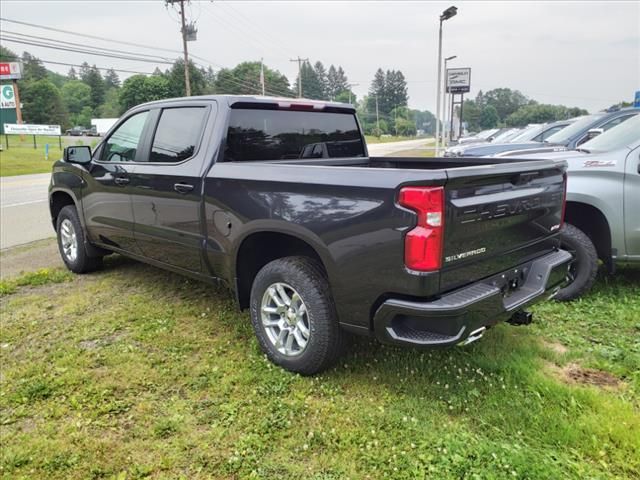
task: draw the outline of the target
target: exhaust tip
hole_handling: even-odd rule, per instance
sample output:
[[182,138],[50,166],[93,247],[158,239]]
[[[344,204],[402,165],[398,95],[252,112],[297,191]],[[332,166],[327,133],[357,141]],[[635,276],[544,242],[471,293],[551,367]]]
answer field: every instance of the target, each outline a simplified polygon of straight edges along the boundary
[[487,328],[483,326],[471,332],[467,338],[457,345],[461,346],[465,346],[470,344],[482,338],[487,329]]

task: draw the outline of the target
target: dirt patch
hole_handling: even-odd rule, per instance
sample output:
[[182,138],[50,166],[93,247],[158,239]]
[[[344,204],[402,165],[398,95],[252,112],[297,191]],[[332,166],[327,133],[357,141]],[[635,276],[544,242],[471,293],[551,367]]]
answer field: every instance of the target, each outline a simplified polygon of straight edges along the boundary
[[542,343],[544,347],[558,354],[563,355],[567,353],[569,349],[565,346],[560,343],[556,342],[548,341],[543,341]]
[[26,245],[10,248],[3,250],[0,256],[0,278],[4,280],[9,278],[18,276],[25,272],[35,271],[44,268],[55,268],[63,266],[55,239],[47,239]]
[[582,367],[575,363],[570,363],[563,367],[548,363],[547,368],[552,374],[556,378],[564,383],[576,385],[590,385],[602,388],[618,388],[622,386],[622,382],[615,376],[607,372]]
[[115,333],[101,338],[90,340],[84,340],[79,343],[79,347],[84,350],[93,350],[97,348],[103,347],[117,342],[126,336],[124,333]]

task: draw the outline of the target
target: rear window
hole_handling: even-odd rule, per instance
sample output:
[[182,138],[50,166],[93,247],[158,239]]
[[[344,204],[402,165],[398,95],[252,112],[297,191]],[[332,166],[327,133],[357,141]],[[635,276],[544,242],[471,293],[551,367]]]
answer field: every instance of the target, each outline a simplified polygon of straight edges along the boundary
[[354,113],[314,112],[278,110],[242,109],[235,109],[231,111],[225,151],[225,161],[287,160],[285,159],[364,157],[364,148]]

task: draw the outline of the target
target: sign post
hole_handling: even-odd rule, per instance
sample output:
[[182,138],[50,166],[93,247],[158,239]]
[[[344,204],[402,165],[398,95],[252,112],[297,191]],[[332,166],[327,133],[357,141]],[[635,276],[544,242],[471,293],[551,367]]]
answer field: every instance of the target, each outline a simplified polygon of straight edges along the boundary
[[[450,139],[453,140],[454,108],[457,103],[460,107],[460,112],[458,136],[458,139],[462,132],[462,118],[464,97],[464,93],[468,93],[470,90],[470,86],[471,68],[451,68],[446,70],[446,91],[451,94],[451,110]],[[455,95],[460,94],[460,98],[459,102],[455,102]]]
[[[16,117],[16,121],[19,125],[23,122],[21,108],[19,92],[17,80],[22,78],[22,64],[19,62],[0,62],[0,81],[11,80],[12,84],[10,85],[3,85],[0,94],[1,103],[0,108],[10,110],[15,110]],[[8,119],[3,115],[5,121]]]
[[4,130],[8,149],[9,146],[8,141],[8,134],[27,135],[32,135],[33,139],[34,149],[37,149],[36,136],[58,136],[59,140],[60,149],[62,149],[61,136],[61,126],[59,125],[20,124],[12,124],[4,123]]

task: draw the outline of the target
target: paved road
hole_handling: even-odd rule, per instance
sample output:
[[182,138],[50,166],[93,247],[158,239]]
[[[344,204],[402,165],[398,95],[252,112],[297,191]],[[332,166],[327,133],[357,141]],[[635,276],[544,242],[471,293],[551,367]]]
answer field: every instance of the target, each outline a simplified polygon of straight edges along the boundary
[[49,216],[47,200],[47,189],[49,182],[50,174],[43,174],[25,175],[0,178],[0,248],[3,249],[49,237],[54,235]]
[[[50,174],[23,175],[12,177],[0,177],[0,205],[1,209],[0,220],[0,250],[50,237],[54,235],[49,216],[47,200],[47,189],[49,182]],[[421,139],[369,145],[369,153],[374,156],[384,156],[395,152],[423,147],[428,144],[428,140]]]

